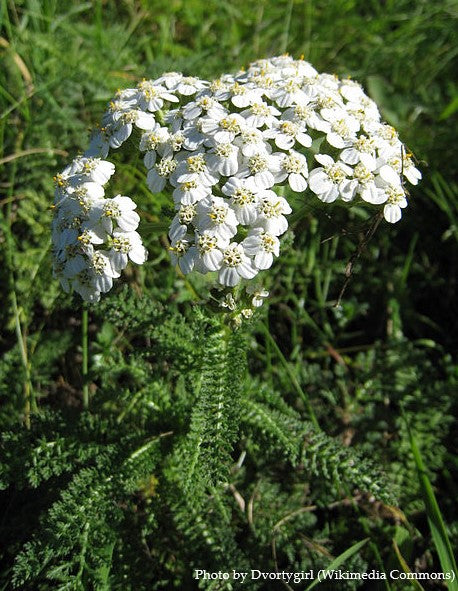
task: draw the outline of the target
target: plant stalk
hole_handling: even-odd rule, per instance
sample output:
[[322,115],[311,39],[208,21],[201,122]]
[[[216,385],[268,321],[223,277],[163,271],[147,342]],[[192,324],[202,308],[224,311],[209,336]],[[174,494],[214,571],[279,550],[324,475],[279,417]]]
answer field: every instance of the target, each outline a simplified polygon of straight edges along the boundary
[[82,367],[83,389],[83,408],[88,410],[89,406],[89,396],[88,373],[88,307],[86,302],[84,302],[82,310]]

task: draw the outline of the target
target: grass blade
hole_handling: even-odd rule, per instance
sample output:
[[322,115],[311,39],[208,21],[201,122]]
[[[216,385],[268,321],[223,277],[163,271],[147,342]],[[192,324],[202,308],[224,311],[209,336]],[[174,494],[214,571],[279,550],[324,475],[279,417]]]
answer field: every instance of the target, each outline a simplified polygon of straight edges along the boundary
[[[412,572],[401,553],[399,548],[395,540],[393,538],[393,545],[396,555],[404,573],[408,574]],[[424,589],[416,579],[409,579],[410,583],[416,591],[424,591]]]
[[[356,543],[334,559],[331,563],[323,572],[327,573],[331,571],[340,567],[345,561],[356,553],[368,542],[369,538],[366,538],[361,541]],[[322,578],[317,578],[307,587],[305,591],[309,591],[322,581]]]
[[319,424],[307,394],[301,387],[294,372],[276,342],[271,335],[269,329],[262,321],[259,326],[262,330],[266,338],[270,343],[277,354],[281,363],[286,371],[290,379],[293,386],[305,405],[309,414],[310,419],[315,427],[319,430],[320,428]]
[[457,568],[455,559],[442,516],[441,512],[439,507],[421,455],[415,438],[403,412],[404,419],[406,423],[408,431],[410,443],[419,478],[421,492],[425,506],[429,525],[431,532],[433,541],[444,573],[450,573],[452,580],[447,582],[449,591],[458,591],[458,581],[456,580]]

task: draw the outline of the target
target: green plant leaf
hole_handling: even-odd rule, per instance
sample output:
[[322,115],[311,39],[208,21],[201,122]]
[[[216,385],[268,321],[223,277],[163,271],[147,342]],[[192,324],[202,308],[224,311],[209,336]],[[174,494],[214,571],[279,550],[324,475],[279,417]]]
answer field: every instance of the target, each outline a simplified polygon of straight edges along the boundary
[[[403,572],[407,574],[412,572],[401,553],[397,544],[393,538],[393,546],[398,559],[401,566],[403,570]],[[424,589],[421,585],[416,579],[412,579],[411,582],[412,586],[418,591],[424,591]]]
[[411,430],[403,411],[404,418],[406,422],[411,447],[417,469],[420,484],[420,488],[426,510],[429,525],[436,550],[444,573],[450,573],[454,580],[448,581],[448,587],[450,591],[458,591],[458,582],[456,578],[457,568],[455,559],[439,506],[437,501],[414,435]]
[[[361,541],[356,543],[352,546],[346,550],[332,561],[330,565],[323,571],[326,573],[338,568],[349,558],[355,554],[368,542],[369,538],[366,538]],[[318,577],[307,587],[305,591],[309,591],[322,581]]]

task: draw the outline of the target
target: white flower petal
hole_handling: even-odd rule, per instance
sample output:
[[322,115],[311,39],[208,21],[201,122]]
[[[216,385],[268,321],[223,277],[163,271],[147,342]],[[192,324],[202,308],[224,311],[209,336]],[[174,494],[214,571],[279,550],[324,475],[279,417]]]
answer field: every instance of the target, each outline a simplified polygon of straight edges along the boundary
[[296,137],[296,139],[302,146],[306,147],[310,147],[312,144],[312,138],[308,135],[304,133],[298,133]]
[[381,204],[387,201],[387,195],[384,190],[377,188],[374,183],[371,183],[365,186],[361,192],[361,198],[365,201],[372,204]]
[[401,180],[399,176],[391,166],[385,165],[380,168],[379,173],[381,178],[387,183],[393,185],[401,185]]
[[402,214],[401,212],[401,208],[397,205],[393,204],[386,204],[384,207],[384,219],[390,223],[394,223],[398,222],[401,218]]
[[279,134],[275,136],[275,143],[280,149],[284,150],[288,150],[292,148],[294,146],[295,142],[295,138],[289,135],[281,134]]
[[333,158],[328,155],[324,154],[315,154],[315,159],[321,164],[326,167],[331,166],[335,163],[334,162]]
[[245,279],[252,279],[258,272],[258,271],[254,266],[251,260],[247,258],[245,262],[244,260],[237,268],[237,270],[241,277]]
[[342,181],[339,185],[339,192],[341,196],[343,201],[347,201],[347,202],[352,200],[355,194],[356,190],[358,186],[358,180],[348,180],[350,179]]
[[309,178],[309,184],[310,188],[314,193],[319,194],[329,191],[334,187],[334,185],[325,172],[315,169],[310,173]]
[[360,156],[360,160],[363,165],[370,171],[371,171],[375,170],[376,166],[376,161],[375,157],[371,154],[367,153],[361,153]]
[[302,174],[293,173],[289,175],[288,180],[289,185],[293,191],[297,192],[301,192],[305,191],[308,185],[306,180],[302,175]]
[[235,268],[231,267],[222,267],[219,272],[219,280],[221,284],[232,287],[236,285],[240,282],[240,276]]
[[133,247],[129,252],[129,258],[135,263],[140,265],[144,263],[147,259],[147,251],[145,247],[144,247],[140,244],[138,244]]
[[144,158],[144,164],[147,169],[151,169],[154,165],[156,161],[157,153],[154,151],[149,151],[145,153]]
[[146,113],[141,111],[137,111],[137,117],[135,121],[135,125],[140,129],[145,130],[153,130],[156,126],[156,120],[154,115],[150,113]]
[[332,188],[318,195],[319,199],[325,203],[330,203],[335,201],[339,195],[339,191],[337,186],[333,185]]
[[347,148],[342,151],[340,155],[340,159],[347,164],[352,165],[353,165],[357,164],[360,160],[360,154],[356,149],[352,148]]
[[202,257],[203,262],[209,271],[216,271],[220,269],[222,264],[223,256],[222,252],[215,248],[209,252],[205,253]]
[[157,174],[156,170],[153,169],[148,172],[147,178],[147,184],[150,189],[152,193],[157,193],[161,192],[164,188],[166,184],[166,178],[162,177]]
[[257,268],[263,270],[270,268],[273,262],[273,254],[265,251],[262,251],[257,253],[254,259],[254,262]]
[[344,148],[346,144],[342,137],[336,133],[334,132],[329,132],[326,137],[327,140],[330,145],[336,148]]
[[117,219],[118,226],[124,231],[131,231],[136,230],[140,222],[140,218],[138,214],[134,211],[130,211],[128,212],[124,212],[122,216]]

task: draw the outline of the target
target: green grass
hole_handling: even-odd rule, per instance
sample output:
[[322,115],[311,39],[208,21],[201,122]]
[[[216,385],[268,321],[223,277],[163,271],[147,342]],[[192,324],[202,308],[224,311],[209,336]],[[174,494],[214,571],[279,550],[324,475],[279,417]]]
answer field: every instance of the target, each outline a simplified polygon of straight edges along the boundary
[[[424,502],[432,537],[440,562],[443,572],[448,573],[456,573],[458,569],[456,563],[455,558],[444,521],[422,458],[415,436],[407,426],[409,434],[410,442],[419,478],[422,497]],[[458,587],[458,582],[453,578],[448,585],[450,590],[455,591]]]
[[[432,572],[456,568],[451,557],[458,537],[456,467],[453,431],[457,379],[456,252],[457,245],[456,72],[458,51],[456,45],[457,5],[452,1],[266,0],[140,0],[76,2],[51,0],[0,0],[0,284],[2,292],[0,351],[0,423],[4,434],[0,478],[4,510],[0,513],[1,563],[0,588],[10,588],[16,556],[23,571],[37,567],[25,545],[43,532],[58,556],[60,540],[49,541],[54,529],[65,539],[66,523],[58,520],[74,511],[73,528],[85,517],[72,505],[75,494],[84,496],[87,515],[98,517],[89,500],[113,494],[117,504],[101,505],[100,514],[117,525],[118,539],[100,526],[77,546],[74,589],[89,589],[95,580],[105,590],[125,575],[141,589],[197,589],[188,572],[197,559],[180,541],[182,535],[200,557],[233,556],[224,528],[234,528],[234,545],[252,560],[251,567],[275,570],[271,547],[275,539],[278,564],[284,569],[324,568],[345,557],[345,569],[398,569],[400,555],[409,569]],[[164,246],[164,198],[152,200],[135,165],[121,164],[122,189],[138,201],[150,256],[144,269],[128,271],[125,281],[97,307],[90,306],[86,349],[85,314],[78,299],[62,293],[51,272],[50,224],[54,174],[88,144],[89,129],[97,123],[114,91],[171,69],[210,78],[283,50],[311,61],[318,69],[359,80],[419,161],[424,180],[413,190],[402,222],[391,228],[383,222],[366,245],[365,237],[371,223],[366,210],[330,208],[328,216],[315,206],[297,204],[281,263],[269,273],[270,305],[249,335],[249,378],[245,385],[245,438],[235,444],[229,490],[215,488],[205,510],[183,509],[157,473],[146,470],[140,485],[129,480],[127,459],[153,435],[162,434],[159,458],[166,457],[172,447],[170,431],[185,432],[196,401],[187,389],[198,371],[193,365],[193,352],[201,347],[203,323],[192,316],[193,302],[201,289],[198,279],[182,280],[171,267]],[[345,481],[345,474],[363,478],[321,438],[323,433],[381,467],[398,506],[373,498]],[[66,568],[49,557],[54,582],[42,577],[22,585],[25,590],[65,589]],[[299,421],[308,422],[313,443],[308,448],[295,445]],[[141,579],[144,569],[132,559],[146,553],[154,581]],[[274,537],[274,525],[295,511],[303,511]],[[269,419],[272,433],[259,441],[256,428]],[[337,306],[345,280],[345,268],[356,252],[351,277]],[[119,539],[128,540],[130,556],[123,562]],[[400,582],[389,581],[392,591],[408,588]],[[406,427],[408,423],[422,455],[418,454]],[[112,455],[121,441],[126,455]],[[180,469],[170,463],[164,473]],[[227,491],[235,503],[228,509]],[[97,471],[104,475],[94,487]],[[120,469],[112,486],[110,475]]]

